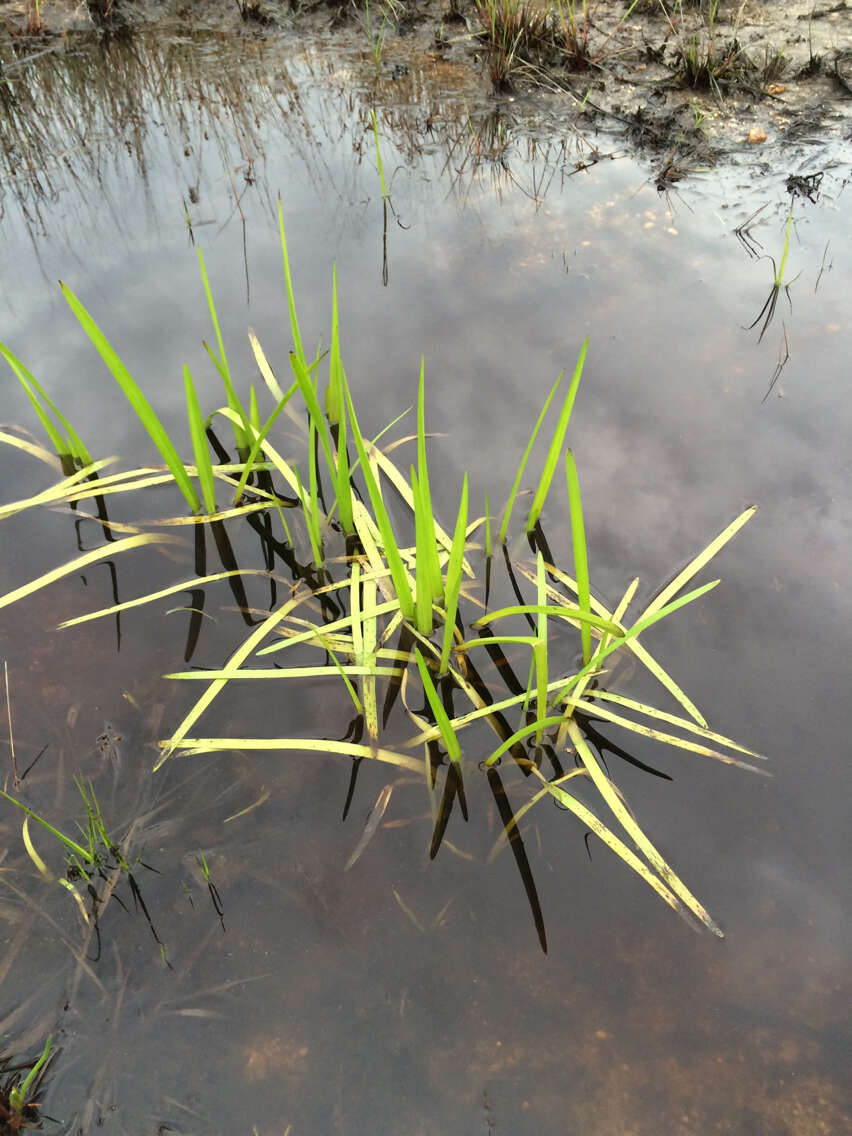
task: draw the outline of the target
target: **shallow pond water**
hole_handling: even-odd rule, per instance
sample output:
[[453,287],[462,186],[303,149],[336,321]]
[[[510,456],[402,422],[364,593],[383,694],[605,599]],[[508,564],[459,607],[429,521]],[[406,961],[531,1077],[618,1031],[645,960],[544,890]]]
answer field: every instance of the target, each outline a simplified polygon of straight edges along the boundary
[[[584,1136],[841,1133],[852,1130],[847,1094],[848,927],[842,907],[848,848],[850,457],[849,168],[842,153],[789,148],[762,165],[747,155],[659,196],[649,164],[524,103],[488,104],[462,72],[438,67],[372,80],[359,57],[261,40],[139,34],[128,44],[80,45],[8,69],[7,86],[23,116],[4,138],[2,336],[67,412],[95,454],[151,463],[150,447],[58,292],[60,277],[83,299],[166,421],[183,431],[182,364],[190,364],[208,409],[222,399],[200,341],[212,337],[193,242],[203,248],[234,374],[258,381],[245,330],[252,326],[281,374],[290,348],[275,205],[281,193],[304,340],[328,339],[332,262],[338,266],[344,363],[370,433],[411,404],[424,354],[436,509],[449,525],[467,469],[473,501],[502,505],[537,412],[560,369],[572,369],[585,335],[591,344],[569,437],[579,466],[594,586],[613,605],[634,574],[646,599],[748,503],[759,513],[710,568],[723,585],[649,634],[649,644],[719,730],[769,756],[770,779],[630,739],[630,754],[672,778],[665,781],[621,760],[614,776],[654,840],[727,932],[723,942],[682,923],[601,847],[586,848],[582,826],[544,806],[525,836],[550,948],[543,954],[517,870],[508,853],[486,862],[501,823],[488,792],[470,792],[470,824],[453,815],[441,853],[429,862],[430,804],[418,780],[374,763],[363,767],[346,823],[340,821],[351,773],[346,759],[262,752],[176,759],[152,776],[157,741],[172,731],[192,696],[159,676],[184,666],[191,615],[185,596],[57,633],[59,620],[190,577],[196,560],[190,538],[98,565],[2,612],[17,760],[23,768],[47,745],[26,781],[29,803],[69,832],[82,813],[73,774],[91,777],[115,833],[137,824],[144,863],[135,873],[167,962],[128,892],[87,938],[69,896],[33,873],[11,805],[2,814],[2,1031],[10,1053],[35,1053],[49,1032],[62,1048],[48,1079],[43,1111],[61,1132],[314,1134],[578,1133]],[[212,711],[208,733],[343,737],[352,711],[317,682],[293,695],[246,691]],[[4,519],[3,592],[74,556],[74,516],[44,511]],[[216,667],[248,633],[225,583],[209,587],[192,663]],[[795,197],[784,279],[772,320],[760,336],[789,218],[787,175],[825,171],[816,201]],[[8,500],[49,483],[45,474],[11,451],[1,455]],[[378,794],[394,784],[384,823],[351,870],[343,872]],[[555,493],[543,518],[555,554],[570,560],[568,510]],[[175,511],[173,497],[154,494],[109,508],[125,522]],[[4,420],[37,427],[11,372],[5,377]],[[236,525],[228,530],[240,566],[264,567],[256,536]],[[383,209],[369,110],[375,106],[392,208]],[[268,611],[274,584],[246,580],[248,604]],[[199,850],[221,895],[222,921],[207,890]],[[62,858],[43,833],[36,844],[57,871]],[[98,526],[82,522],[82,547],[102,543]],[[277,561],[279,601],[291,568]],[[108,730],[118,756],[96,742]]]

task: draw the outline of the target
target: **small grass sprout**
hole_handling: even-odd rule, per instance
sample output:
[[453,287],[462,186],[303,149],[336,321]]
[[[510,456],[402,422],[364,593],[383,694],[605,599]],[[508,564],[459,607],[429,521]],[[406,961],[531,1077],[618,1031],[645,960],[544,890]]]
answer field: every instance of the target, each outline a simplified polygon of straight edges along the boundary
[[[4,1131],[13,1133],[29,1128],[41,1128],[41,1120],[38,1111],[39,1103],[38,1099],[44,1077],[54,1052],[52,1041],[52,1035],[48,1035],[41,1053],[20,1083],[14,1075],[7,1078],[0,1086],[0,1120],[4,1125]],[[9,1058],[0,1058],[0,1072],[9,1069]]]

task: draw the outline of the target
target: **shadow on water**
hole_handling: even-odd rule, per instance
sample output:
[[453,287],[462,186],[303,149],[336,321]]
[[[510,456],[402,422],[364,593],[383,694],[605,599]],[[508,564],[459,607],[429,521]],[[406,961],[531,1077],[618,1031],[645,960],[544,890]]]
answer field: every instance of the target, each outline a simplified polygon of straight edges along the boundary
[[[159,741],[185,715],[191,696],[161,678],[184,660],[200,672],[219,669],[241,639],[300,586],[314,593],[334,578],[338,533],[330,535],[328,578],[285,538],[272,510],[194,529],[191,537],[106,560],[44,593],[42,601],[4,610],[16,755],[28,804],[69,835],[87,822],[75,774],[93,787],[111,843],[91,880],[72,879],[51,834],[28,827],[52,880],[43,879],[21,841],[21,815],[2,810],[0,994],[10,1062],[34,1061],[50,1033],[59,1052],[42,1081],[44,1128],[70,1132],[357,1133],[433,1136],[459,1131],[697,1136],[722,1128],[739,1136],[845,1132],[842,937],[837,911],[845,828],[837,803],[845,671],[825,663],[843,657],[848,526],[838,513],[844,453],[831,432],[845,412],[824,356],[807,406],[788,409],[805,377],[786,356],[791,398],[766,402],[764,355],[745,355],[745,333],[767,280],[735,279],[739,245],[764,220],[771,226],[772,290],[752,327],[766,340],[791,271],[813,267],[815,302],[797,298],[798,359],[814,356],[813,323],[828,346],[849,338],[835,291],[848,287],[848,270],[828,256],[839,177],[798,175],[825,198],[748,200],[722,227],[674,238],[691,223],[640,192],[648,172],[607,160],[614,152],[575,116],[531,129],[522,106],[453,90],[446,70],[411,71],[400,81],[368,74],[351,58],[253,38],[239,47],[214,33],[169,36],[140,30],[128,39],[58,44],[36,57],[3,42],[0,209],[38,261],[68,252],[84,263],[88,236],[131,246],[139,231],[162,233],[167,252],[145,284],[154,292],[188,240],[231,242],[230,301],[273,323],[263,298],[281,285],[265,261],[279,186],[291,175],[308,234],[326,234],[321,267],[299,284],[324,298],[331,257],[358,264],[365,301],[357,317],[363,372],[409,368],[422,342],[481,397],[444,385],[441,427],[458,433],[464,463],[490,476],[514,417],[528,417],[532,377],[565,355],[566,324],[592,327],[604,357],[579,419],[589,485],[590,542],[620,595],[623,547],[644,549],[643,578],[654,580],[736,501],[760,492],[763,513],[753,563],[729,559],[720,574],[731,581],[722,617],[695,615],[683,639],[662,640],[715,715],[774,756],[775,782],[742,776],[723,790],[715,772],[678,763],[587,710],[580,720],[598,759],[727,917],[724,948],[657,911],[558,804],[513,823],[535,769],[556,780],[571,775],[573,758],[546,736],[517,742],[477,781],[462,776],[433,738],[424,779],[356,757],[348,764],[259,752],[188,756],[151,775]],[[5,520],[4,574],[32,576],[167,509],[161,497],[106,508],[97,496],[91,513]],[[364,739],[366,721],[315,684],[272,698],[245,687],[211,713],[211,732]],[[484,626],[485,651],[465,678],[486,707],[527,690],[526,664]],[[507,549],[488,560],[486,607],[528,602],[530,561]],[[131,609],[55,637],[60,620],[184,580],[188,585],[154,609]],[[564,518],[557,509],[531,545],[552,563],[565,562]],[[406,691],[391,677],[379,704],[388,736],[402,737]],[[611,691],[644,698],[642,679],[615,669],[587,700]],[[389,183],[381,216],[371,106]],[[348,599],[319,596],[323,624],[348,614]],[[403,409],[406,395],[377,383],[373,403]],[[516,729],[499,710],[489,720],[500,743]],[[711,215],[706,187],[689,206]],[[394,648],[409,658],[415,642],[402,636]],[[56,878],[78,886],[79,905]],[[837,461],[820,473],[826,445]],[[455,691],[439,690],[449,714]]]

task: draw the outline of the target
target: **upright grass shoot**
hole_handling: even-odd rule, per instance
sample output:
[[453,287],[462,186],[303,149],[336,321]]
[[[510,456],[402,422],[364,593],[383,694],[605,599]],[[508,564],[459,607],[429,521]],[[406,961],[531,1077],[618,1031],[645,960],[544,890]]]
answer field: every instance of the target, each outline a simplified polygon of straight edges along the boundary
[[53,402],[38,381],[5,344],[0,343],[0,352],[16,375],[45,431],[48,438],[63,466],[64,472],[71,473],[73,469],[92,464],[92,458],[73,426]]
[[197,473],[205,509],[208,514],[216,513],[215,483],[211,458],[207,441],[204,422],[191,374],[188,366],[184,366],[184,380],[186,404]]
[[228,406],[239,421],[239,426],[235,420],[233,426],[235,444],[241,457],[245,458],[249,448],[249,421],[234,388],[220,327],[219,321],[207,273],[202,250],[199,245],[197,252],[204,289],[217,342],[218,354],[213,352],[209,345],[204,344],[222,380],[225,389]]
[[344,376],[344,388],[350,424],[364,480],[366,484],[374,518],[380,532],[385,556],[391,574],[403,617],[413,623],[415,618],[414,600],[412,595],[407,573],[402,560],[393,530],[377,481],[367,456],[363,438],[356,415],[349,388]]
[[588,345],[588,336],[583,343],[568,391],[562,406],[557,424],[546,459],[542,475],[538,484],[526,523],[526,532],[531,532],[539,520],[560,457],[565,436],[572,412],[585,361]]
[[172,441],[141,389],[135,381],[93,318],[68,286],[60,281],[60,286],[67,302],[108,368],[162,456],[192,512],[197,514],[201,507],[201,502]]
[[505,545],[515,501],[519,491],[521,482],[530,454],[551,402],[563,378],[564,371],[559,376],[550,391],[539,414],[531,435],[523,454],[507,501],[498,535],[498,541],[501,545]]
[[421,507],[423,516],[424,542],[422,567],[426,575],[426,582],[432,599],[441,599],[443,595],[443,588],[434,517],[432,507],[426,448],[425,411],[425,361],[421,356],[421,362],[418,391],[417,438],[417,480],[420,491]]
[[454,534],[446,572],[445,595],[445,617],[439,671],[441,676],[446,675],[455,631],[462,575],[468,510],[468,478],[465,472]]
[[[577,582],[578,602],[581,610],[590,613],[590,585],[586,542],[582,508],[576,464],[572,452],[569,448],[566,452],[566,472],[575,572]],[[589,624],[584,622],[581,626],[582,655],[584,664],[589,663],[591,650],[591,633]]]

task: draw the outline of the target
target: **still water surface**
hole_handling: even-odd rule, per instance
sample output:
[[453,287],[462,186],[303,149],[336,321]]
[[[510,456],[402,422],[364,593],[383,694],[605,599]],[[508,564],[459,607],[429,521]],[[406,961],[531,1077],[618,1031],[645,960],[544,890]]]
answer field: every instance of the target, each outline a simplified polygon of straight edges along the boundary
[[[580,825],[544,806],[526,837],[550,944],[543,955],[511,857],[484,863],[500,826],[488,795],[473,796],[470,825],[452,818],[446,846],[430,864],[428,802],[420,784],[377,767],[363,768],[348,820],[340,824],[350,768],[330,757],[259,754],[176,760],[152,778],[156,741],[174,728],[193,696],[158,677],[185,664],[186,597],[59,633],[59,620],[113,602],[113,579],[102,564],[2,613],[19,763],[48,748],[27,780],[29,803],[70,830],[81,811],[72,775],[91,776],[116,833],[137,820],[151,872],[137,873],[170,970],[141,918],[112,903],[102,921],[99,961],[66,894],[37,880],[22,849],[17,815],[3,814],[2,1030],[13,1053],[34,1052],[50,1031],[61,1046],[43,1107],[62,1131],[299,1134],[571,1133],[580,1136],[840,1134],[852,1130],[846,1084],[849,931],[841,910],[848,857],[850,454],[849,185],[837,155],[789,151],[760,168],[746,154],[659,197],[648,166],[605,137],[581,137],[547,111],[543,125],[526,105],[489,106],[464,74],[413,69],[396,83],[368,78],[357,57],[276,44],[138,35],[132,43],[55,52],[6,72],[22,116],[5,124],[1,334],[67,411],[94,453],[150,463],[150,449],[54,284],[65,279],[94,314],[165,420],[182,431],[184,362],[190,364],[208,409],[222,401],[200,341],[211,336],[192,238],[204,250],[234,374],[258,381],[245,333],[252,326],[281,375],[290,345],[274,210],[282,194],[304,339],[328,338],[332,262],[339,270],[343,355],[366,429],[373,433],[412,402],[421,354],[425,356],[437,512],[450,523],[465,469],[474,501],[502,502],[544,396],[588,336],[591,347],[570,433],[581,477],[593,580],[612,605],[635,574],[645,600],[743,507],[756,502],[758,515],[714,563],[723,585],[649,636],[649,644],[719,730],[770,757],[771,780],[629,739],[631,753],[671,777],[663,781],[621,761],[613,774],[658,846],[727,932],[723,942],[691,930],[599,846],[588,859]],[[293,696],[246,691],[214,710],[204,732],[343,736],[349,715],[319,684]],[[5,591],[75,554],[74,517],[46,512],[7,519],[1,557]],[[117,593],[124,600],[192,575],[193,545],[184,540],[116,561]],[[194,664],[218,666],[247,633],[225,584],[210,587]],[[817,203],[796,199],[784,289],[763,339],[757,324],[785,244],[787,172],[826,169]],[[384,825],[351,871],[343,872],[379,790],[396,782]],[[47,483],[42,472],[3,452],[8,500]],[[566,507],[555,494],[544,520],[555,553],[570,562]],[[375,105],[393,208],[384,216],[368,108]],[[35,426],[11,373],[4,380],[4,420]],[[167,514],[175,502],[156,495],[121,506],[124,521]],[[211,903],[195,853],[203,849],[223,902],[224,930]],[[261,567],[255,542],[231,530],[240,563]],[[95,746],[108,724],[118,738],[118,767]],[[246,582],[250,604],[269,609],[270,583]],[[733,231],[759,209],[750,251]],[[100,543],[100,529],[82,524],[84,548]],[[267,794],[264,806],[224,823]]]

